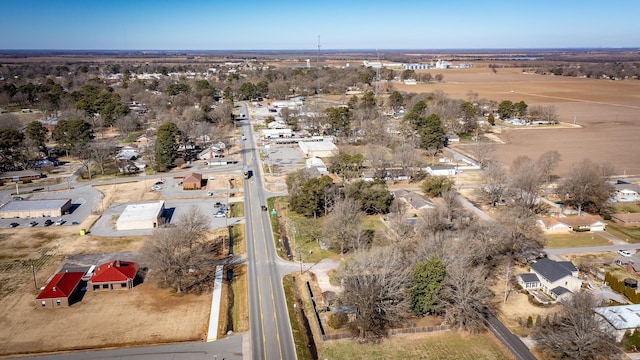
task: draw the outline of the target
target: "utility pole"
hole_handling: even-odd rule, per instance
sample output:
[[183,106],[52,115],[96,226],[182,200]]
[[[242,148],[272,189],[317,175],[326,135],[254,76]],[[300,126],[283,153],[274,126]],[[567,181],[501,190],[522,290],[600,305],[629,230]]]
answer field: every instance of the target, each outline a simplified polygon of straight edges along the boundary
[[33,258],[31,261],[31,265],[33,277],[34,285],[36,290],[38,290],[38,288],[36,278],[36,273],[35,266]]

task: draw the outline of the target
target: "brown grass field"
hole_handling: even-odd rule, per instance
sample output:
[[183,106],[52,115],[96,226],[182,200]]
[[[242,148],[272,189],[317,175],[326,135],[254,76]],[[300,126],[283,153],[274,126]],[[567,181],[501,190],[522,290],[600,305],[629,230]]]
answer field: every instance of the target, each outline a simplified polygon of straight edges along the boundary
[[555,173],[565,175],[572,164],[585,158],[600,163],[612,164],[617,175],[640,175],[640,164],[638,157],[640,150],[640,81],[634,80],[617,81],[541,75],[523,73],[521,68],[500,68],[495,75],[486,66],[469,69],[452,69],[431,71],[432,74],[442,73],[445,80],[441,83],[420,84],[416,85],[392,84],[395,90],[415,93],[441,91],[445,92],[452,98],[466,99],[469,91],[477,92],[479,97],[497,101],[508,100],[516,102],[522,100],[529,105],[556,106],[560,121],[571,124],[576,123],[580,127],[514,128],[503,129],[498,135],[505,144],[497,145],[496,158],[509,165],[519,154],[535,158],[548,150],[558,150],[563,157]]

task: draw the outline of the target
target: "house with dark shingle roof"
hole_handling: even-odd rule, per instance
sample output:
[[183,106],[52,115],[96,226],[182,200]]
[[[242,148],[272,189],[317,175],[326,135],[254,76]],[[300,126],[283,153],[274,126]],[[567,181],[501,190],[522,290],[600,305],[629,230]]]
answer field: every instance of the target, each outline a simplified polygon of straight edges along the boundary
[[99,265],[95,270],[89,281],[89,287],[95,291],[98,290],[105,290],[130,289],[134,287],[138,267],[136,263],[127,261],[115,260]]
[[65,306],[70,306],[80,300],[82,278],[85,272],[65,272],[56,273],[36,298],[36,302],[40,307],[47,308],[55,308]]
[[[582,284],[582,280],[578,278],[578,269],[569,261],[562,261],[558,262],[545,258],[538,261],[530,266],[530,273],[526,274],[522,274],[518,276],[518,282],[524,289],[529,290],[540,289],[545,293],[556,299],[562,296],[579,291]],[[538,286],[536,289],[536,277],[538,281]]]

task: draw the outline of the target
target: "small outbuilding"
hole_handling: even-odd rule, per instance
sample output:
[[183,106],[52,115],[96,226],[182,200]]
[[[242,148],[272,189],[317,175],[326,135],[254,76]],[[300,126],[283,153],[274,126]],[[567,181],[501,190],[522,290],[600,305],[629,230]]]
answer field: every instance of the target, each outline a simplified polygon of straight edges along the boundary
[[183,182],[183,190],[200,190],[202,187],[202,174],[196,173],[192,173],[184,177]]
[[164,201],[157,201],[159,202],[131,204],[127,206],[116,222],[116,230],[133,230],[152,229],[162,225],[164,210]]
[[117,290],[122,289],[124,290],[133,288],[135,285],[135,280],[138,268],[137,264],[134,262],[115,260],[105,263],[104,263],[95,268],[94,272],[89,281],[89,287],[95,291],[98,290]]
[[85,272],[61,272],[54,275],[54,276],[36,298],[36,302],[40,307],[47,308],[53,308],[65,306],[70,306],[80,300],[82,278]]
[[456,175],[456,167],[454,166],[442,165],[434,165],[430,166],[425,169],[428,174],[432,176],[452,176]]
[[42,199],[38,200],[24,200],[10,201],[0,207],[0,218],[28,218],[51,217],[60,217],[71,208],[71,199]]

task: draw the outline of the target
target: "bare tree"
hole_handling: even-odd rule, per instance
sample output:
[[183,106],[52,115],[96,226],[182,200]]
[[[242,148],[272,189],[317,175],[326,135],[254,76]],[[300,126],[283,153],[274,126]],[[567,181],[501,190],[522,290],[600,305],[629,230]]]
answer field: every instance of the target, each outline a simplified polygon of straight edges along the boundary
[[352,259],[347,260],[338,271],[338,276],[344,289],[339,297],[339,302],[346,306],[354,306],[356,310],[355,319],[348,324],[361,340],[384,336],[391,325],[400,321],[406,316],[409,310],[409,305],[407,291],[409,283],[411,268],[402,262],[401,257],[395,248],[374,247],[369,251],[359,250]]
[[484,170],[483,174],[484,182],[483,193],[487,200],[495,207],[499,202],[503,200],[504,193],[507,186],[508,177],[502,163],[493,160]]
[[542,175],[537,166],[536,162],[526,156],[519,156],[514,161],[510,170],[510,187],[515,205],[525,211],[534,211],[537,201],[537,196],[539,188],[542,182]]
[[363,234],[361,223],[364,215],[360,209],[361,206],[359,202],[350,198],[346,198],[341,200],[336,201],[332,211],[327,218],[325,222],[324,233],[324,237],[328,243],[329,247],[336,249],[340,249],[340,254],[344,254],[347,251],[360,248]]
[[157,228],[154,233],[145,243],[142,251],[149,263],[151,268],[157,270],[162,276],[162,285],[169,286],[175,286],[177,294],[184,290],[184,279],[208,267],[206,260],[210,260],[220,249],[220,243],[207,241],[205,234],[209,222],[205,214],[195,207],[191,207],[188,211],[178,219],[176,226]]
[[113,161],[116,152],[114,147],[107,144],[99,144],[101,145],[96,144],[96,145],[90,148],[91,153],[91,157],[100,170],[102,176],[105,174],[106,165]]
[[403,142],[395,149],[394,154],[395,163],[399,165],[402,169],[405,175],[412,177],[415,175],[415,168],[419,166],[421,159],[420,153],[408,142]]
[[598,164],[594,163],[588,159],[584,159],[578,163],[573,165],[569,174],[562,182],[559,187],[558,191],[565,204],[576,207],[580,216],[583,209],[588,208],[600,212],[604,209],[613,189],[607,181],[610,177],[613,171],[609,164]]
[[487,283],[488,272],[483,266],[474,266],[467,257],[463,256],[457,255],[446,264],[446,272],[445,283],[442,289],[441,296],[444,301],[443,305],[445,310],[445,323],[460,330],[476,333],[484,329],[484,321],[487,310],[490,304],[490,300],[493,295]]
[[551,173],[557,166],[561,159],[561,155],[558,151],[552,150],[553,151],[548,151],[542,154],[538,159],[536,164],[538,168],[542,174],[543,179],[548,183],[551,177]]
[[605,320],[594,312],[594,308],[598,306],[598,300],[585,290],[574,294],[571,298],[560,301],[562,307],[554,321],[543,325],[538,331],[534,332],[533,337],[537,343],[537,347],[552,358],[563,359],[600,359],[604,360],[616,358],[621,358],[622,350],[612,333],[606,330]]

